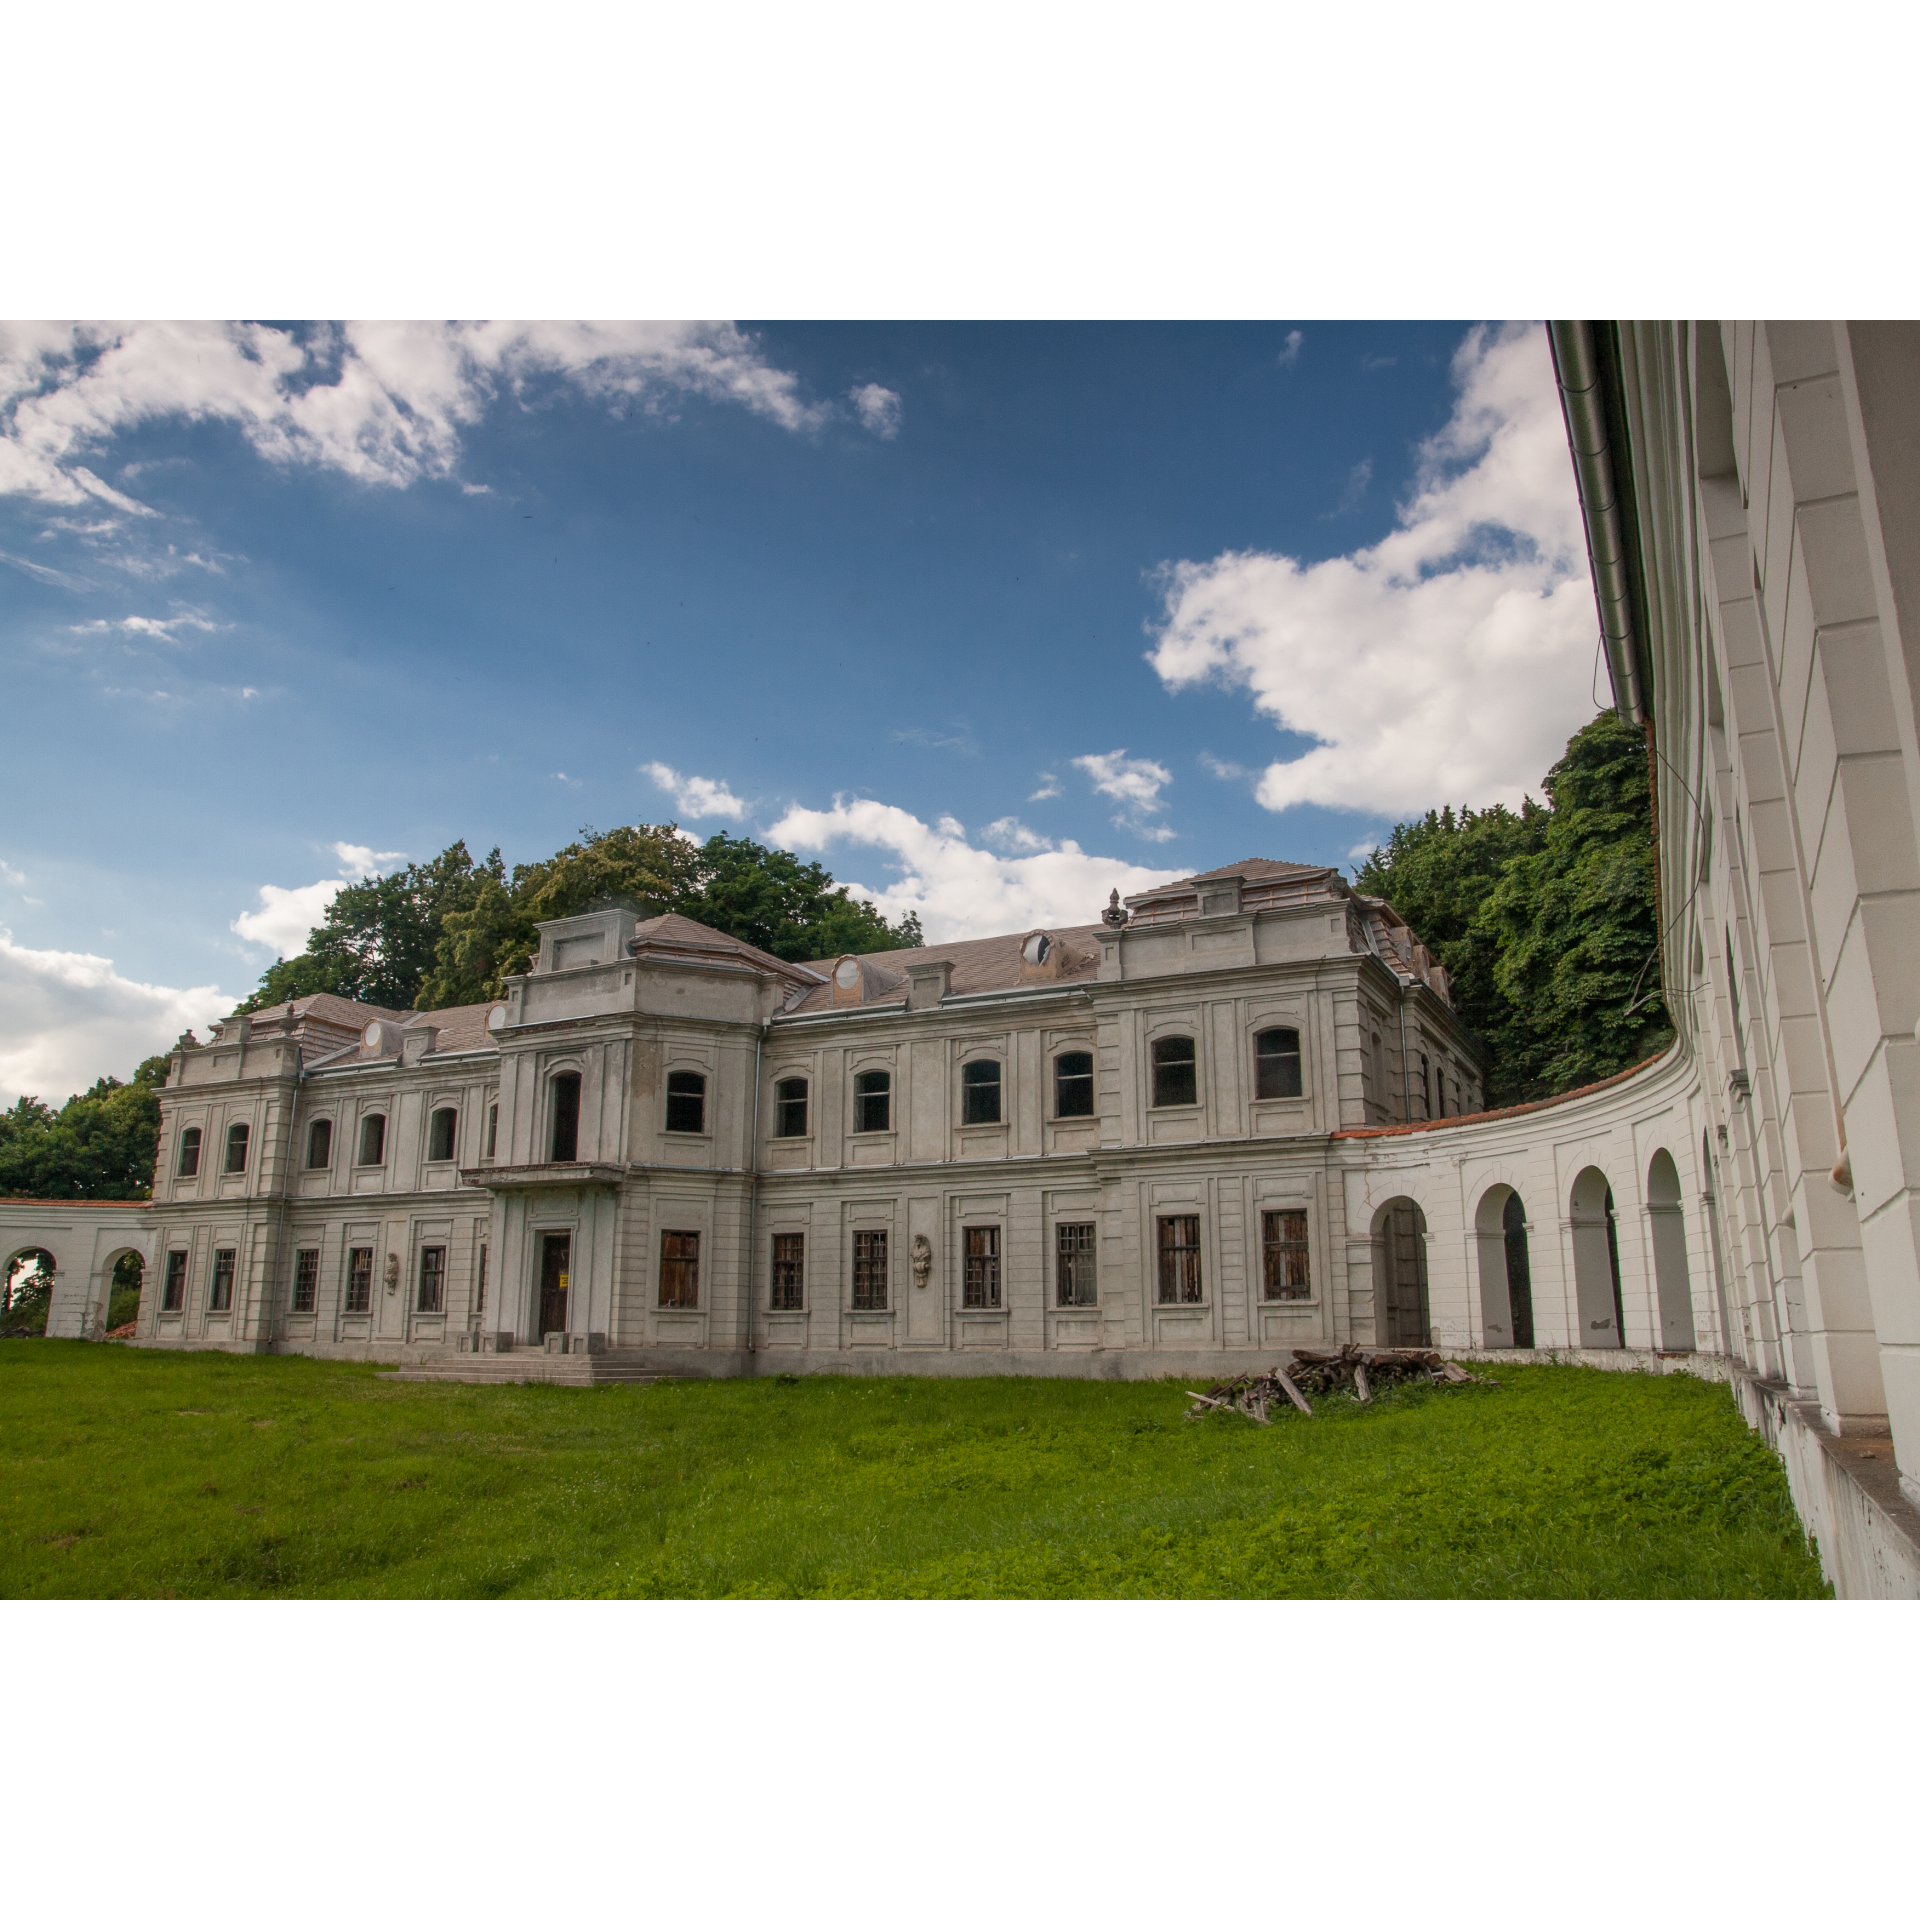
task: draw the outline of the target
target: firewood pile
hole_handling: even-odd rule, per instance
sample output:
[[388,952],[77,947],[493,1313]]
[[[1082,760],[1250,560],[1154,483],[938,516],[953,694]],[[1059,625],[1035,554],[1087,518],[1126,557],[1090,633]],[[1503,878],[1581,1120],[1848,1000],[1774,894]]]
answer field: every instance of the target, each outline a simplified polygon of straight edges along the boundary
[[1345,1392],[1363,1403],[1371,1403],[1377,1388],[1418,1381],[1446,1384],[1470,1383],[1478,1378],[1434,1351],[1411,1349],[1368,1349],[1349,1343],[1332,1354],[1297,1348],[1291,1364],[1265,1373],[1243,1375],[1214,1385],[1205,1394],[1188,1391],[1190,1420],[1215,1411],[1235,1411],[1260,1424],[1270,1424],[1271,1410],[1284,1402],[1310,1418],[1313,1410],[1307,1396]]

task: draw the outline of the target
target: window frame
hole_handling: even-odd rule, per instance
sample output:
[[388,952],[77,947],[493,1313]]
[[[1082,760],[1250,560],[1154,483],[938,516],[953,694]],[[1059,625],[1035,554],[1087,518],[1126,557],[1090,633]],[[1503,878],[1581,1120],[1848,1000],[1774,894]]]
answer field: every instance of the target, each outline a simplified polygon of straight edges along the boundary
[[[986,1056],[962,1062],[960,1126],[1000,1126],[1004,1124],[1002,1091],[1004,1082],[1004,1064],[996,1057]],[[990,1104],[991,1114],[983,1111]]]
[[[548,1164],[577,1164],[579,1159],[579,1126],[583,1095],[583,1075],[578,1068],[568,1067],[550,1073],[547,1080],[548,1138]],[[567,1151],[562,1153],[564,1122],[568,1136],[565,1140]],[[563,1095],[563,1085],[570,1090]]]
[[[1055,1226],[1055,1280],[1056,1308],[1085,1308],[1098,1306],[1097,1221],[1056,1221]],[[1069,1296],[1085,1291],[1085,1299]],[[1075,1244],[1068,1245],[1068,1235],[1075,1236]]]
[[237,1268],[237,1247],[215,1247],[213,1271],[210,1283],[208,1313],[231,1313]]
[[[700,1234],[698,1230],[661,1228],[657,1291],[658,1310],[699,1310]],[[676,1293],[685,1292],[686,1298],[669,1298],[670,1284]]]
[[[355,1162],[356,1171],[384,1167],[387,1126],[387,1114],[382,1110],[361,1115]],[[367,1151],[371,1128],[376,1147],[373,1157],[369,1158]]]
[[[446,1310],[446,1258],[448,1249],[444,1243],[430,1243],[419,1246],[416,1267],[416,1314],[443,1314]],[[429,1302],[429,1280],[433,1283]]]
[[855,1229],[852,1235],[851,1310],[855,1312],[889,1312],[890,1229]]
[[[1312,1301],[1311,1225],[1307,1205],[1260,1207],[1261,1297],[1263,1303],[1293,1304]],[[1276,1231],[1283,1223],[1298,1222],[1298,1235]]]
[[159,1311],[167,1313],[183,1313],[185,1308],[190,1270],[190,1248],[168,1248]]
[[[1156,1306],[1206,1305],[1201,1216],[1197,1213],[1155,1214],[1156,1274]],[[1191,1225],[1191,1239],[1169,1232]]]
[[1001,1231],[998,1222],[963,1225],[963,1286],[961,1307],[963,1311],[1000,1311],[1004,1305],[1002,1282]]
[[[1299,1029],[1287,1024],[1278,1022],[1257,1029],[1253,1036],[1255,1073],[1253,1098],[1258,1102],[1305,1098],[1304,1050]],[[1271,1036],[1289,1036],[1292,1042],[1291,1048],[1279,1047],[1263,1050],[1262,1044]],[[1292,1084],[1290,1089],[1283,1085],[1270,1090],[1266,1084],[1271,1067],[1273,1077],[1284,1081],[1290,1065]]]
[[343,1290],[343,1315],[371,1314],[374,1258],[375,1250],[371,1244],[358,1244],[347,1248],[347,1268]]
[[[430,1109],[426,1155],[428,1164],[446,1164],[454,1162],[457,1156],[459,1109],[457,1104],[441,1104]],[[444,1153],[437,1151],[440,1144],[442,1116],[446,1117]]]
[[251,1127],[247,1121],[234,1121],[226,1129],[222,1178],[246,1173],[250,1144]]
[[499,1104],[497,1100],[489,1105],[484,1159],[491,1161],[496,1158],[499,1114]]
[[[810,1081],[806,1075],[790,1075],[775,1081],[775,1139],[802,1139],[810,1137]],[[799,1125],[790,1127],[789,1121],[797,1106]],[[799,1088],[797,1101],[782,1089]]]
[[[1173,1033],[1160,1036],[1149,1043],[1150,1081],[1150,1109],[1157,1111],[1199,1107],[1198,1050],[1197,1037],[1189,1033]],[[1163,1074],[1183,1068],[1190,1077],[1188,1099],[1162,1098]],[[1185,1059],[1163,1059],[1161,1050],[1182,1047],[1188,1050]]]
[[[706,1100],[708,1075],[703,1071],[691,1068],[677,1068],[666,1073],[662,1131],[703,1138],[706,1134]],[[684,1119],[685,1103],[690,1100],[695,1103],[696,1126],[677,1124],[675,1102],[682,1102],[681,1114]],[[675,1081],[695,1081],[698,1090],[690,1092],[684,1085],[676,1089]]]
[[[1095,1055],[1091,1050],[1076,1048],[1056,1054],[1053,1059],[1054,1120],[1094,1118],[1097,1114]],[[1063,1086],[1069,1082],[1078,1087],[1084,1082],[1086,1106],[1084,1112],[1067,1112],[1062,1103]],[[1085,1073],[1066,1074],[1063,1070],[1067,1062],[1081,1060],[1087,1063]]]
[[799,1312],[805,1310],[805,1231],[800,1231],[773,1232],[771,1239],[769,1306],[770,1312]]
[[[176,1177],[180,1179],[197,1179],[204,1142],[204,1129],[197,1125],[183,1128],[179,1140],[176,1164]],[[191,1153],[191,1165],[187,1162]]]
[[[309,1122],[304,1172],[330,1170],[333,1123],[331,1116],[317,1116]],[[319,1157],[315,1159],[317,1141],[319,1144]]]
[[296,1247],[296,1266],[290,1300],[290,1313],[308,1315],[316,1312],[320,1248],[316,1246]]
[[[854,1112],[853,1132],[857,1134],[889,1134],[893,1132],[891,1102],[891,1068],[876,1067],[857,1071],[853,1076]],[[883,1124],[876,1126],[868,1124],[869,1102],[876,1099],[883,1102]],[[876,1079],[883,1081],[885,1085],[877,1090],[870,1090],[862,1084]]]

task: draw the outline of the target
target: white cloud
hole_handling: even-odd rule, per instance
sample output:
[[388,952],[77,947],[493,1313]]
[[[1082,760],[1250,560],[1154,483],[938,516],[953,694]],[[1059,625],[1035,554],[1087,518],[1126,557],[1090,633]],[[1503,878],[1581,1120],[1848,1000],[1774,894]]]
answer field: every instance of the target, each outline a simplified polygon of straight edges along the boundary
[[1158,798],[1160,789],[1172,781],[1172,774],[1157,762],[1143,759],[1128,759],[1123,748],[1101,755],[1076,756],[1072,764],[1088,774],[1097,792],[1122,803],[1139,813],[1157,812],[1162,804]]
[[1239,763],[1222,759],[1203,749],[1198,756],[1200,763],[1217,778],[1229,781],[1252,778],[1252,770]]
[[231,422],[266,460],[331,467],[367,484],[405,486],[420,478],[453,476],[463,433],[502,390],[529,399],[546,382],[559,381],[592,398],[655,410],[676,394],[740,405],[794,432],[820,425],[829,409],[802,400],[795,376],[767,364],[756,340],[728,322],[550,322],[353,322],[292,330],[251,323],[0,324],[0,489],[70,506],[95,502],[149,518],[153,510],[100,480],[83,461],[123,430],[164,419]]
[[896,436],[901,425],[902,401],[898,394],[876,383],[868,383],[850,390],[850,396],[863,426],[880,438],[890,440]]
[[108,1073],[124,1080],[141,1060],[168,1049],[181,1031],[225,1017],[238,997],[213,985],[180,989],[138,983],[120,976],[111,961],[100,956],[20,947],[0,928],[0,1100],[9,1103],[27,1093],[56,1104]]
[[309,934],[323,922],[328,906],[344,885],[371,877],[406,857],[400,852],[375,852],[367,847],[341,842],[332,844],[331,850],[340,864],[340,877],[291,890],[265,884],[258,889],[263,904],[258,911],[240,914],[230,925],[230,930],[251,943],[270,948],[277,957],[284,958],[304,951]]
[[1008,815],[990,823],[983,831],[983,838],[1006,851],[1014,853],[1028,854],[1051,850],[1053,842],[1026,828],[1015,816]]
[[1283,349],[1276,357],[1276,364],[1283,368],[1290,368],[1298,361],[1304,338],[1302,331],[1295,328],[1288,333]]
[[659,788],[673,796],[678,811],[688,819],[725,818],[738,821],[745,818],[746,802],[731,793],[725,781],[716,781],[700,776],[683,777],[665,763],[650,762],[637,769],[649,776]]
[[1380,836],[1370,835],[1357,843],[1347,851],[1346,858],[1352,865],[1363,866],[1377,850],[1380,844]]
[[929,942],[936,943],[1020,931],[1036,925],[1086,925],[1095,919],[1116,886],[1124,896],[1180,877],[1179,872],[1143,868],[1121,860],[1088,854],[1069,839],[1045,851],[1008,857],[969,844],[961,824],[947,816],[930,826],[902,809],[871,800],[836,800],[830,811],[794,807],[768,831],[767,840],[790,850],[817,853],[839,841],[884,849],[902,878],[882,891],[851,884],[854,897],[870,900],[890,918],[917,911]]
[[1027,797],[1029,803],[1060,797],[1064,791],[1057,778],[1050,773],[1042,777],[1042,786]]
[[1543,330],[1532,325],[1472,330],[1453,363],[1458,396],[1450,422],[1423,447],[1416,494],[1400,511],[1398,528],[1375,546],[1308,566],[1276,553],[1235,552],[1169,569],[1165,623],[1149,659],[1171,690],[1211,680],[1248,689],[1259,712],[1318,743],[1302,757],[1268,766],[1256,794],[1270,810],[1311,803],[1378,814],[1412,813],[1443,802],[1517,805],[1592,711],[1589,686],[1596,623],[1570,461]]
[[4,879],[9,884],[16,886],[23,886],[27,883],[25,873],[3,860],[0,860],[0,879]]
[[173,645],[179,645],[175,630],[183,627],[209,633],[221,631],[219,624],[208,619],[200,609],[190,608],[168,619],[160,619],[144,616],[130,616],[112,621],[99,619],[67,628],[72,633],[95,633],[120,632],[151,637]]

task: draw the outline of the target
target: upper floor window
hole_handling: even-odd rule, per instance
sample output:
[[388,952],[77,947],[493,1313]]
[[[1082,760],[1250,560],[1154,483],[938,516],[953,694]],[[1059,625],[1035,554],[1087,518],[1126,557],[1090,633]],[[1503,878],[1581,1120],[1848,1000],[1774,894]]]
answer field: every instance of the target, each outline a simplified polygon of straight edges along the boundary
[[1056,1118],[1090,1117],[1095,1112],[1093,1056],[1085,1051],[1057,1055],[1054,1064]]
[[884,1132],[890,1129],[890,1074],[884,1070],[870,1070],[856,1075],[854,1079],[855,1108],[854,1127],[855,1132]]
[[666,1131],[699,1134],[704,1132],[705,1075],[692,1071],[674,1071],[667,1076]]
[[385,1114],[372,1113],[364,1116],[361,1123],[357,1157],[357,1164],[363,1168],[383,1165],[386,1124]]
[[326,1169],[330,1164],[332,1127],[331,1119],[319,1118],[310,1123],[305,1167],[310,1170]]
[[185,1179],[197,1177],[202,1141],[202,1130],[196,1126],[183,1129],[180,1140],[178,1167],[178,1177]]
[[1161,1216],[1157,1223],[1158,1257],[1158,1301],[1162,1304],[1198,1303],[1203,1299],[1199,1223],[1198,1215]]
[[1266,1300],[1307,1300],[1311,1294],[1306,1210],[1287,1209],[1262,1212],[1263,1293]]
[[1255,1037],[1256,1099],[1298,1098],[1303,1092],[1299,1033],[1292,1028],[1276,1027],[1259,1032]]
[[227,1131],[224,1171],[228,1174],[244,1173],[246,1167],[250,1130],[247,1123],[235,1122]]
[[573,1162],[577,1159],[581,1085],[581,1076],[574,1071],[554,1075],[551,1084],[551,1130],[549,1160],[556,1163]]
[[427,1156],[429,1161],[449,1162],[454,1158],[457,1123],[457,1110],[452,1107],[442,1107],[433,1111],[430,1122]]
[[1192,1036],[1176,1035],[1154,1041],[1151,1048],[1152,1070],[1152,1105],[1158,1108],[1198,1104],[1197,1089],[1196,1044]]
[[490,1160],[494,1158],[497,1150],[497,1138],[499,1113],[498,1103],[489,1106],[486,1139],[486,1157]]
[[787,1078],[776,1083],[776,1136],[782,1138],[801,1138],[807,1134],[809,1086],[805,1078]]
[[975,1060],[963,1066],[962,1124],[997,1124],[1001,1118],[1001,1067],[999,1062],[991,1060]]
[[662,1233],[661,1242],[659,1305],[663,1308],[697,1308],[699,1279],[699,1234],[695,1232],[677,1232],[669,1230]]

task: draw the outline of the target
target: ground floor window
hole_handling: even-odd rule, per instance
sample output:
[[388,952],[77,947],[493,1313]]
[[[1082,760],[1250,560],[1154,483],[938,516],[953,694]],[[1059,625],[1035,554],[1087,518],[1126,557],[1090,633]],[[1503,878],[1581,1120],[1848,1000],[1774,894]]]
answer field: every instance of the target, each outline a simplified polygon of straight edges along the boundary
[[1267,1300],[1306,1300],[1311,1294],[1306,1210],[1300,1208],[1262,1212],[1262,1237],[1264,1296]]
[[772,1237],[772,1276],[770,1305],[772,1311],[799,1311],[804,1305],[804,1235],[800,1233],[780,1233]]
[[209,1301],[209,1312],[226,1312],[231,1308],[236,1261],[236,1249],[222,1248],[215,1251],[212,1283]]
[[887,1276],[888,1234],[884,1231],[859,1231],[854,1234],[854,1255],[852,1285],[852,1304],[855,1311],[884,1310],[887,1305]]
[[1057,1305],[1064,1307],[1093,1306],[1097,1299],[1096,1282],[1095,1223],[1058,1223],[1056,1229]]
[[1199,1303],[1202,1299],[1202,1283],[1199,1217],[1193,1215],[1161,1216],[1157,1222],[1158,1252],[1158,1299],[1161,1304]]
[[696,1308],[698,1303],[699,1233],[669,1231],[662,1232],[659,1301],[661,1308]]
[[292,1303],[292,1312],[299,1314],[314,1313],[316,1305],[319,1249],[310,1247],[297,1250]]
[[168,1251],[161,1305],[161,1310],[168,1312],[178,1312],[184,1310],[189,1256],[186,1249],[175,1248]]
[[421,1247],[416,1300],[416,1311],[424,1313],[441,1313],[444,1309],[444,1293],[446,1248],[442,1246]]
[[350,1314],[364,1314],[370,1310],[373,1261],[373,1250],[369,1245],[350,1248],[344,1311]]
[[965,1264],[963,1286],[963,1306],[967,1308],[998,1309],[1001,1304],[1000,1230],[996,1225],[965,1228]]

